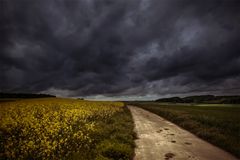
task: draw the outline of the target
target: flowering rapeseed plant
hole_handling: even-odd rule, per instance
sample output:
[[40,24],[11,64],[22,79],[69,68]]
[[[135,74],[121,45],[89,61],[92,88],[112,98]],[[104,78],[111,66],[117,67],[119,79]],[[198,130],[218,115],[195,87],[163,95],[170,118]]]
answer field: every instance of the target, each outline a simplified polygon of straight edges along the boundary
[[15,102],[10,102],[0,103],[0,119],[1,153],[0,157],[10,159],[57,159],[66,157],[79,150],[89,148],[95,144],[95,138],[94,136],[98,131],[96,127],[96,122],[99,121],[106,120],[114,114],[123,110],[123,103],[119,102],[95,102],[66,99],[51,98],[53,99],[20,100]]

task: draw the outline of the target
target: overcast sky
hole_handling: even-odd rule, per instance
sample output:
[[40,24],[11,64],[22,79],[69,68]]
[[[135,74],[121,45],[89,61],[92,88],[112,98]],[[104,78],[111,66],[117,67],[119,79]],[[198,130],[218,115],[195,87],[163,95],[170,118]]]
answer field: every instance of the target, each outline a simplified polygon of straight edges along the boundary
[[96,99],[154,99],[159,97],[180,96],[199,94],[240,94],[240,0],[234,0],[112,0],[0,0],[0,92],[19,92],[48,93],[60,96],[98,98]]

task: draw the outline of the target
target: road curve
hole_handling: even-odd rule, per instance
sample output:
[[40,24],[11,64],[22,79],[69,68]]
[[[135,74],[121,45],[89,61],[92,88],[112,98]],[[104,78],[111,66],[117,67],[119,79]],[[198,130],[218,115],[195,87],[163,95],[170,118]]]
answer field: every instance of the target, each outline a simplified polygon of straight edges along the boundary
[[189,132],[166,120],[162,118],[157,115],[143,109],[136,107],[132,106],[128,106],[132,114],[135,125],[135,131],[137,134],[138,139],[135,140],[136,145],[135,154],[134,160],[237,160],[237,158],[219,148],[214,146],[203,140],[202,140]]

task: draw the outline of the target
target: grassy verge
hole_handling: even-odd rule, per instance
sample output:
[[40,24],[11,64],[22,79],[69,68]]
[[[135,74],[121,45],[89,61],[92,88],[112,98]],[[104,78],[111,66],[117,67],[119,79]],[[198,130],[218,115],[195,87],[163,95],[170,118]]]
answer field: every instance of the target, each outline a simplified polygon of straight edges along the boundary
[[196,104],[192,105],[188,104],[165,104],[150,102],[136,102],[131,104],[135,105],[150,111],[161,116],[186,129],[193,133],[199,137],[204,139],[213,144],[214,144],[235,155],[238,157],[240,157],[240,113],[240,105],[215,105],[217,104],[212,105],[204,104],[206,105],[201,104],[201,105]]
[[118,113],[114,116],[105,122],[103,122],[99,123],[99,130],[102,130],[101,131],[98,138],[99,142],[96,146],[95,151],[97,154],[96,160],[129,160],[133,158],[135,145],[134,142],[134,133],[133,131],[134,125],[130,112],[127,108],[124,108],[124,112]]

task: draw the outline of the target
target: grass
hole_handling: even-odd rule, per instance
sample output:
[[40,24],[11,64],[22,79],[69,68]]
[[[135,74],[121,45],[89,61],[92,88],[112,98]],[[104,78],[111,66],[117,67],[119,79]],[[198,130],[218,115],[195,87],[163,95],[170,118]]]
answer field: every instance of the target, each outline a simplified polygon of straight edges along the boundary
[[159,115],[193,133],[199,137],[231,153],[240,158],[240,105],[208,104],[175,104],[167,103],[145,102],[132,102],[129,104],[135,105]]
[[97,155],[96,159],[99,160],[129,160],[133,158],[135,145],[134,142],[135,135],[133,131],[134,125],[130,112],[127,108],[124,108],[124,112],[118,113],[107,121],[105,122],[100,122],[99,124],[99,128],[101,131],[101,133],[98,138],[99,139],[99,143],[96,147],[94,152],[98,154]]

